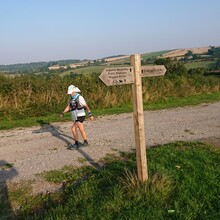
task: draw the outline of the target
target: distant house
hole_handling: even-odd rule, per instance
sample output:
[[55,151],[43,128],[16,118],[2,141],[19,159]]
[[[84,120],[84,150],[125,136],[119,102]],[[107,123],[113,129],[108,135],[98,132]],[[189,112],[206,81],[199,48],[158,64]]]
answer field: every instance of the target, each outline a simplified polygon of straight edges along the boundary
[[57,70],[62,68],[63,69],[67,69],[69,66],[71,69],[82,66],[87,65],[88,62],[80,62],[82,63],[77,63],[71,64],[67,66],[61,66],[57,65],[59,64],[48,67],[49,70]]
[[78,64],[70,64],[70,66],[69,64],[70,68],[75,68],[82,65]]
[[63,68],[63,69],[67,69],[67,66],[63,66],[56,65],[48,67],[49,70],[57,70]]

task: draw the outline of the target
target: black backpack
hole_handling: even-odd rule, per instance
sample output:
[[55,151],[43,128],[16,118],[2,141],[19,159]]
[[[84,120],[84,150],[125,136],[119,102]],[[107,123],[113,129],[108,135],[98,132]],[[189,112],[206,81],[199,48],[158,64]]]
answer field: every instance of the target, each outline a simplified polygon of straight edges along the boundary
[[72,96],[70,100],[70,105],[71,111],[73,111],[77,109],[78,110],[80,110],[84,108],[84,106],[80,104],[79,99],[80,94],[77,94],[76,97],[74,95],[74,99]]

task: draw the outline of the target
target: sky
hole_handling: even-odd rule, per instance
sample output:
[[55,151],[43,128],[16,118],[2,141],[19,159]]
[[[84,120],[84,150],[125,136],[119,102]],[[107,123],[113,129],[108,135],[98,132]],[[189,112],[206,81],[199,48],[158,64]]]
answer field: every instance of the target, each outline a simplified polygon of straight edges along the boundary
[[46,61],[52,61],[70,59],[90,59],[92,60],[114,55],[124,55],[139,54],[157,51],[174,49],[195,47],[220,46],[220,0],[0,0],[0,65]]

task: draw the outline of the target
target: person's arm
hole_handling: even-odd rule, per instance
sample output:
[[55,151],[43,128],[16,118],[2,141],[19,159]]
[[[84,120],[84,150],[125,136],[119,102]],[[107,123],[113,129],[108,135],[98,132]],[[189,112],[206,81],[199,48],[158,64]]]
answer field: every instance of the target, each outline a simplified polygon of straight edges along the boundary
[[84,105],[84,106],[88,113],[90,120],[93,120],[94,118],[90,109],[88,105],[87,104],[86,102]]
[[84,98],[80,95],[79,97],[79,101],[81,105],[83,105],[86,110],[87,110],[90,120],[93,120],[94,118],[90,109]]
[[67,105],[63,112],[60,114],[60,118],[62,118],[63,117],[65,113],[70,111],[70,105]]

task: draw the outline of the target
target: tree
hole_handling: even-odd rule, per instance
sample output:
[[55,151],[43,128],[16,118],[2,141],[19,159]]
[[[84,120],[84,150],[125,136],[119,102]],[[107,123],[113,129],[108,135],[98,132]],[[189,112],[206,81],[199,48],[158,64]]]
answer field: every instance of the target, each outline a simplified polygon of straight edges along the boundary
[[193,60],[199,59],[201,57],[197,54],[193,54],[192,57]]
[[184,55],[184,60],[188,60],[192,57],[193,53],[191,50],[187,50],[189,51]]
[[194,53],[190,50],[188,50],[188,52],[184,55],[187,56],[192,56],[193,54]]
[[172,64],[167,67],[167,75],[185,75],[187,74],[187,70],[185,66],[183,65],[185,64],[183,64],[179,62],[179,63]]
[[160,58],[161,59],[157,59],[154,63],[158,65],[167,65],[171,64],[171,59],[169,58],[164,59]]
[[215,65],[215,69],[218,70],[220,69],[220,58],[219,58],[216,63]]

